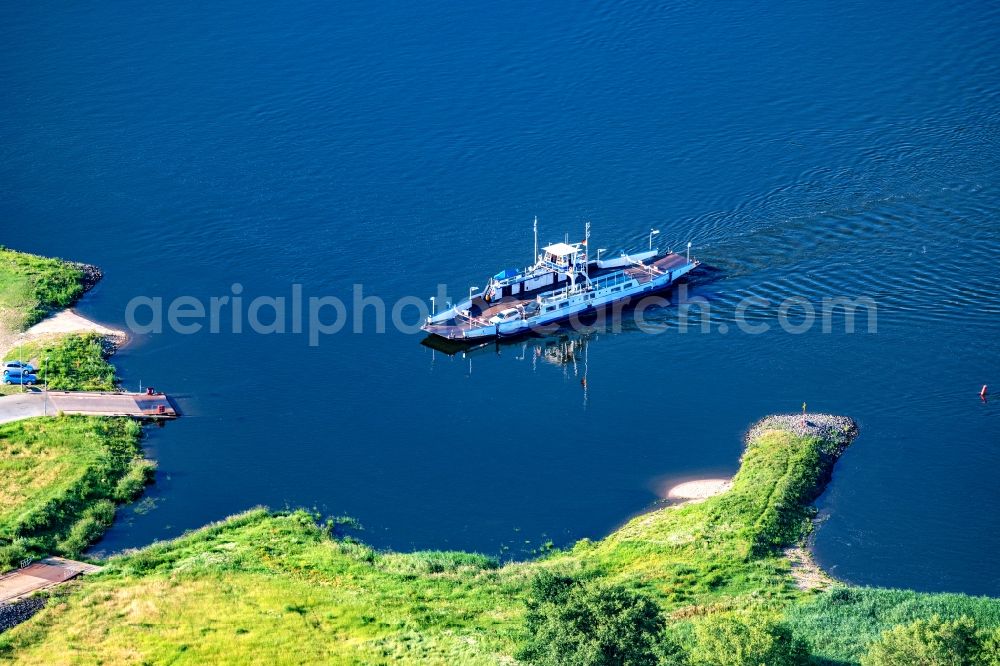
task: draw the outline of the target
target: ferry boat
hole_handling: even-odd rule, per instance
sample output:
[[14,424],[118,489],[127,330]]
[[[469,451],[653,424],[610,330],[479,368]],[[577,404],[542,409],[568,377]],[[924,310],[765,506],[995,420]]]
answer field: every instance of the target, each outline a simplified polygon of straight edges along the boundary
[[481,293],[476,287],[471,288],[469,297],[439,313],[432,312],[422,327],[425,332],[452,341],[481,341],[485,339],[516,336],[531,332],[545,332],[545,328],[567,319],[619,301],[666,289],[701,263],[690,256],[691,244],[687,244],[687,256],[668,251],[662,254],[652,247],[652,237],[657,231],[651,229],[649,250],[635,254],[624,254],[611,260],[591,259],[589,255],[590,224],[586,224],[585,239],[579,243],[555,243],[538,250],[536,218],[535,223],[535,263],[523,270],[504,270],[490,278]]

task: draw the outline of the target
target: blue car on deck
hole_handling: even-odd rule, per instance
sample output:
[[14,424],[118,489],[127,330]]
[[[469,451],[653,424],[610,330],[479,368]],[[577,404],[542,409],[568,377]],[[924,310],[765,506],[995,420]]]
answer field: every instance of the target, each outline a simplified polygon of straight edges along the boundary
[[3,383],[9,385],[13,384],[22,385],[32,385],[38,382],[37,376],[31,373],[10,369],[12,370],[5,370],[3,374]]

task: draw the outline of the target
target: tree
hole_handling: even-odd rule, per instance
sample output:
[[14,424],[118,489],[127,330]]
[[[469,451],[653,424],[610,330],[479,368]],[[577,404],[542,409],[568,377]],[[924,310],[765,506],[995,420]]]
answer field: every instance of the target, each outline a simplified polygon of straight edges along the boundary
[[788,627],[767,617],[751,616],[745,613],[715,614],[697,622],[694,628],[696,642],[690,653],[690,663],[694,666],[797,666],[807,662],[808,650],[802,642],[794,638]]
[[989,641],[985,635],[978,634],[973,620],[966,616],[950,621],[943,620],[935,614],[931,619],[919,619],[911,623],[898,625],[883,632],[861,659],[862,666],[972,666],[978,663],[986,664],[990,663],[985,652]]
[[647,597],[618,586],[595,581],[583,583],[573,578],[544,572],[533,580],[527,605],[526,621],[529,638],[517,655],[520,660],[541,666],[653,666],[659,662],[659,656],[666,658],[663,635],[664,621],[658,605]]
[[981,641],[981,647],[978,661],[975,666],[1000,666],[1000,628],[996,628],[991,631],[985,631],[980,634]]

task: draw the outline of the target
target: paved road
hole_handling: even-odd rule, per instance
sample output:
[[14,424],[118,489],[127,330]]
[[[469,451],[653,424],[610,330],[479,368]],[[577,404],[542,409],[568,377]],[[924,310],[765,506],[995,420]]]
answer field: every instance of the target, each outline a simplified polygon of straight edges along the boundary
[[44,393],[32,393],[16,394],[0,397],[0,423],[4,423],[42,415],[44,410]]

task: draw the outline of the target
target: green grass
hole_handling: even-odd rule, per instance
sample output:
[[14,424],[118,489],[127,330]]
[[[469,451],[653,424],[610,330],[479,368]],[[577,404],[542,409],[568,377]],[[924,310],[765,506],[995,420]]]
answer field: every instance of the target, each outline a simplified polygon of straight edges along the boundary
[[[115,388],[115,369],[107,360],[102,337],[95,333],[67,335],[30,342],[7,352],[3,360],[32,360],[38,369],[37,374],[40,381],[46,383],[49,389],[60,390],[109,391]],[[20,390],[19,385],[13,388]]]
[[151,470],[151,463],[142,459],[139,442],[141,434],[140,425],[129,419],[62,416],[32,419],[0,425],[0,569],[6,569],[29,557],[37,557],[55,553],[75,556],[102,534],[113,518],[115,504],[132,500],[140,493]]
[[425,663],[492,663],[491,655],[511,650],[520,612],[516,598],[525,581],[519,565],[497,568],[491,561],[469,556],[380,554],[354,542],[331,540],[307,513],[273,514],[257,509],[169,544],[155,545],[130,556],[112,560],[107,572],[88,581],[83,588],[68,594],[35,621],[0,636],[0,654],[25,663],[123,661],[128,657],[153,663],[347,663],[355,660],[374,664],[394,656]]
[[953,620],[963,616],[973,617],[980,628],[1000,627],[1000,600],[986,597],[974,597],[958,594],[925,594],[904,590],[838,586],[804,603],[789,607],[786,620],[797,634],[806,638],[819,662],[833,664],[857,662],[867,644],[878,637],[881,632],[894,626],[928,618],[935,614],[947,620]]
[[378,663],[483,664],[510,661],[524,635],[524,600],[531,580],[542,569],[617,582],[652,594],[668,616],[668,629],[682,645],[691,643],[692,621],[712,614],[738,612],[763,619],[785,621],[826,663],[853,663],[881,628],[917,617],[967,613],[983,626],[994,626],[1000,617],[1000,600],[851,588],[819,593],[797,590],[778,546],[796,541],[808,527],[809,503],[821,487],[839,450],[835,444],[772,430],[751,443],[731,492],[700,503],[662,509],[637,517],[602,541],[581,541],[574,547],[537,560],[503,565],[480,555],[450,552],[382,553],[343,537],[334,537],[307,512],[277,513],[255,510],[180,538],[110,560],[106,571],[58,594],[56,600],[30,622],[0,635],[0,656],[16,663],[114,663],[126,661],[157,663]]
[[54,309],[67,307],[83,293],[81,281],[83,275],[80,269],[64,261],[10,250],[0,246],[0,328],[9,331],[20,331],[34,324]]

